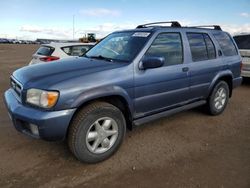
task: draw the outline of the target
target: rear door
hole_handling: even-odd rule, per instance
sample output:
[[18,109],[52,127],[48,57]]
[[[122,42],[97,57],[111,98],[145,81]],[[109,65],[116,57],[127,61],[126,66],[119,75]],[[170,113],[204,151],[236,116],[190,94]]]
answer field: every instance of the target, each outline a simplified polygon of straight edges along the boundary
[[161,67],[152,69],[140,70],[137,65],[135,68],[135,103],[136,118],[160,112],[174,107],[182,104],[188,100],[189,85],[188,78],[188,68],[185,62],[182,37],[182,34],[178,32],[169,32],[165,33],[160,33],[154,40],[144,55],[144,57],[165,57],[165,64]]
[[187,32],[186,34],[188,46],[189,46],[188,50],[190,50],[190,61],[189,65],[190,85],[190,98],[193,100],[198,100],[203,99],[207,97],[209,91],[209,87],[213,79],[217,73],[221,70],[222,62],[222,58],[219,57],[217,58],[215,45],[208,33],[192,32]]

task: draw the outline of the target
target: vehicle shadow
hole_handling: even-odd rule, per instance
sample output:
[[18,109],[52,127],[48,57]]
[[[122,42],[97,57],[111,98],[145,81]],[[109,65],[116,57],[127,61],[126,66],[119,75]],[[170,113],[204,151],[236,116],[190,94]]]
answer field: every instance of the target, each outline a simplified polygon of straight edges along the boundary
[[247,77],[243,78],[243,80],[242,85],[250,87],[250,78],[245,78]]

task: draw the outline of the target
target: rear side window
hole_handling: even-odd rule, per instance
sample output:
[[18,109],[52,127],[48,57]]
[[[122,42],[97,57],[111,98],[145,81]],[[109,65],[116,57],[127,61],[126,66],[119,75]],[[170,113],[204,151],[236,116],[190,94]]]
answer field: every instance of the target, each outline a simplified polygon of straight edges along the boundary
[[181,64],[183,61],[183,53],[182,42],[181,37],[179,33],[161,33],[163,34],[159,34],[149,48],[145,55],[146,56],[150,57],[151,56],[160,56],[165,58],[166,62],[164,66],[168,66],[177,64]]
[[240,35],[242,36],[237,36],[233,37],[239,49],[246,49],[250,50],[250,35]]
[[187,33],[187,37],[189,42],[190,47],[192,56],[192,60],[195,62],[196,61],[202,61],[216,58],[215,48],[213,43],[209,36],[207,34],[201,33]]
[[46,46],[42,46],[37,50],[36,54],[41,55],[48,56],[52,56],[50,55],[54,52],[54,48],[52,47]]
[[79,45],[75,46],[70,46],[61,48],[67,55],[72,56],[83,56],[88,50],[92,48],[92,46],[90,45]]
[[223,32],[218,32],[220,33],[215,33],[213,34],[215,38],[218,42],[224,55],[227,56],[233,56],[238,54],[237,51],[237,50],[231,38],[228,34]]
[[216,54],[214,45],[212,41],[208,35],[207,34],[203,34],[205,41],[207,49],[208,57],[208,59],[212,59],[216,58]]

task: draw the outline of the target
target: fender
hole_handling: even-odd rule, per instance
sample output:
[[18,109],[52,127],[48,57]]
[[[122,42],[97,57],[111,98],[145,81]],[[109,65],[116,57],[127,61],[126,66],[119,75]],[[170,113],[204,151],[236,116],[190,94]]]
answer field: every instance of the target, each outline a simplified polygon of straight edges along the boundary
[[72,104],[72,107],[79,107],[85,103],[89,101],[104,97],[113,96],[119,96],[123,98],[126,101],[131,115],[133,115],[133,109],[134,109],[132,100],[131,99],[126,90],[118,86],[103,86],[105,87],[100,87],[91,89],[84,92],[80,95],[78,97]]
[[233,80],[233,73],[229,70],[225,70],[218,72],[218,73],[213,79],[209,87],[209,89],[208,96],[206,97],[208,97],[214,87],[216,83],[220,78],[226,76],[230,76]]

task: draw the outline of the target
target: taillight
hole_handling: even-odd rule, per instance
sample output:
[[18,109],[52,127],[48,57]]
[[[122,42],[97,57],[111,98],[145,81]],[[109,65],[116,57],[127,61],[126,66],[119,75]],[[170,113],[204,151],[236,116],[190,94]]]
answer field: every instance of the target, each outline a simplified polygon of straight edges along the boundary
[[53,56],[46,56],[48,57],[43,57],[39,58],[41,61],[48,62],[60,59],[59,57]]

